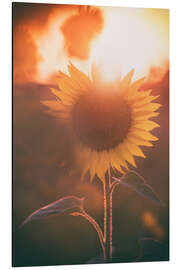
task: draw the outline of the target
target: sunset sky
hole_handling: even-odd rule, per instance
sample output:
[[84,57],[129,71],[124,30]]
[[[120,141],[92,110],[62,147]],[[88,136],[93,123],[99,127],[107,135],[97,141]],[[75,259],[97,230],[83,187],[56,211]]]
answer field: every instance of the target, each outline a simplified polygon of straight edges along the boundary
[[14,4],[14,11],[14,82],[21,83],[21,82],[34,81],[44,83],[52,81],[53,76],[58,70],[67,71],[67,63],[70,61],[75,64],[84,72],[91,73],[93,64],[101,70],[103,79],[108,80],[114,80],[127,73],[130,69],[135,68],[135,78],[149,75],[149,70],[153,67],[161,67],[164,72],[167,70],[169,57],[169,14],[168,10],[162,9],[119,8],[103,7],[95,7],[64,5],[45,5],[35,4],[27,6],[27,4]]

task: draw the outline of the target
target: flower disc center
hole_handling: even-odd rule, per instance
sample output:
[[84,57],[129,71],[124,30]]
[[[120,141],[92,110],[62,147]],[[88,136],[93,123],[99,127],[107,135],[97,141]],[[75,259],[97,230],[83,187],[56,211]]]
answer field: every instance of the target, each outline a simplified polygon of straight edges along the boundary
[[77,136],[81,143],[82,143],[93,150],[101,151],[105,150],[107,151],[115,147],[119,144],[123,142],[127,135],[130,127],[131,121],[131,111],[129,106],[119,94],[115,92],[111,92],[95,91],[95,90],[81,97],[78,101],[74,106],[72,114],[72,121],[73,127]]

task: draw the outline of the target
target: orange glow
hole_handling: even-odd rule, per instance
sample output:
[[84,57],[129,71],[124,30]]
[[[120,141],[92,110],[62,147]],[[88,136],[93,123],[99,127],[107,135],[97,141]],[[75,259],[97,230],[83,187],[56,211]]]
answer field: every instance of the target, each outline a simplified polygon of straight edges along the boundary
[[148,211],[144,213],[142,218],[144,223],[145,224],[147,228],[149,228],[156,237],[160,239],[164,237],[164,232],[163,228],[159,225],[157,218],[151,214],[152,213]]
[[[67,14],[65,13],[58,16],[57,12],[52,19],[50,21],[47,28],[44,32],[40,34],[38,33],[34,33],[34,37],[41,60],[39,62],[38,67],[38,71],[36,75],[38,81],[39,80],[44,81],[48,80],[51,75],[66,66],[67,62],[67,56],[64,47],[64,42],[63,37],[60,32],[60,26],[67,16]],[[69,14],[72,14],[72,10],[71,13]]]
[[[144,9],[110,8],[108,9],[104,8],[105,24],[104,31],[94,43],[92,47],[91,62],[101,71],[103,79],[107,81],[113,81],[119,77],[123,76],[133,68],[135,69],[135,79],[147,75],[149,70],[153,66],[159,66],[163,64],[165,60],[169,58],[168,51],[168,27],[164,32],[164,21],[168,24],[168,11],[162,10],[161,17],[160,16],[161,24],[158,20],[158,13],[149,16],[148,10]],[[152,13],[150,8],[150,13]]]
[[89,54],[91,42],[101,31],[103,27],[103,20],[102,15],[100,9],[93,7],[87,6],[83,6],[79,8],[79,12],[73,16],[72,16],[65,21],[61,27],[61,30],[63,34],[68,54],[69,57],[73,57],[85,60],[89,57]]
[[157,222],[155,218],[151,213],[147,211],[147,212],[144,213],[143,218],[144,222],[147,226],[151,228],[156,226],[157,224]]
[[85,5],[80,12],[79,6],[71,6],[71,8],[65,10],[54,10],[51,15],[46,28],[43,32],[34,33],[34,38],[38,54],[40,58],[37,65],[36,80],[45,82],[51,79],[55,73],[61,70],[67,73],[67,65],[70,61],[78,67],[82,71],[91,76],[92,69],[94,69],[95,73],[105,81],[114,81],[123,76],[133,68],[135,69],[134,79],[149,75],[149,71],[152,67],[161,66],[169,59],[168,36],[168,10],[159,10],[156,12],[152,9],[119,8],[103,7],[99,7],[97,12],[95,7],[88,9]]
[[80,70],[88,69],[87,65],[87,61],[89,56],[90,44],[94,37],[100,32],[103,25],[103,21],[100,9],[93,8],[83,7],[77,8],[78,6],[65,12],[56,11],[52,14],[46,31],[41,34],[34,33],[35,44],[36,43],[41,59],[38,65],[37,79],[43,81],[49,80],[51,76],[59,70],[67,72],[67,65],[70,59],[78,66],[80,65]]
[[[28,26],[26,25],[19,25],[14,28],[13,49],[13,78],[14,82],[18,83],[22,83],[26,82],[33,81],[35,76],[36,76],[37,70],[37,66],[39,61],[39,57],[36,46],[33,39],[32,32]],[[23,47],[24,45],[25,49]]]

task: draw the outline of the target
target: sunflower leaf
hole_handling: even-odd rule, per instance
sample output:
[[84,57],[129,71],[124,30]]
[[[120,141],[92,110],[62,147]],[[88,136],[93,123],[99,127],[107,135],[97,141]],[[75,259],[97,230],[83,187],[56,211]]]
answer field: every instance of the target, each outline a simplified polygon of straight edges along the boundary
[[59,214],[67,211],[73,209],[71,210],[77,209],[82,210],[83,208],[83,204],[84,198],[80,198],[73,196],[66,196],[68,197],[64,197],[45,206],[35,211],[26,218],[24,222],[20,225],[20,229],[21,228],[26,224],[33,220],[42,219],[40,218],[46,217],[50,215]]
[[145,184],[145,182],[144,178],[134,171],[129,171],[128,173],[121,177],[121,180],[127,184],[127,185],[132,186],[140,186]]
[[137,173],[133,171],[130,171],[125,175],[120,178],[115,177],[111,177],[118,182],[120,183],[118,184],[122,184],[130,188],[132,188],[139,194],[145,197],[162,204],[162,202],[161,201],[153,190],[152,187],[147,184],[146,183],[143,177],[141,176]]
[[151,187],[152,186],[150,186],[146,184],[145,184],[141,186],[139,186],[136,188],[136,192],[143,196],[159,203],[162,203],[156,194]]

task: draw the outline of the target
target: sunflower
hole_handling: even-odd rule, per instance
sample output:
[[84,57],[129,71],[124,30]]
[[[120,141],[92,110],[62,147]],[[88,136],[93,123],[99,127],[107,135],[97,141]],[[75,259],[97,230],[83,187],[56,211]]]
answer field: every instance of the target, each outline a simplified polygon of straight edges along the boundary
[[82,179],[89,170],[91,181],[96,174],[104,183],[105,178],[105,174],[109,166],[119,171],[123,174],[129,170],[129,164],[136,167],[134,156],[146,157],[139,146],[152,146],[151,141],[159,140],[149,132],[155,128],[160,126],[150,119],[158,115],[156,111],[161,105],[153,102],[158,96],[151,96],[151,90],[143,91],[138,91],[144,79],[144,78],[131,82],[134,70],[131,70],[116,86],[115,84],[108,87],[103,87],[97,84],[94,78],[91,79],[83,73],[77,69],[73,64],[68,65],[69,72],[69,76],[60,71],[57,79],[58,89],[51,88],[52,93],[56,96],[56,100],[49,100],[41,102],[47,107],[47,112],[54,116],[63,120],[71,130],[77,140],[75,153],[77,165],[80,167]]

